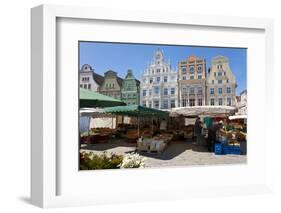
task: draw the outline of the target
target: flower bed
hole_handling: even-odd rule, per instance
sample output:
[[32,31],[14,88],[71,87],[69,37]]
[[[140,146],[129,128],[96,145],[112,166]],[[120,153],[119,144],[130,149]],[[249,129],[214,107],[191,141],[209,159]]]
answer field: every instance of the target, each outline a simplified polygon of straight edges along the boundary
[[116,155],[112,153],[108,155],[108,154],[104,152],[104,153],[99,155],[97,154],[93,154],[92,152],[86,153],[87,152],[84,152],[80,153],[80,170],[87,170],[106,169],[117,169],[121,166],[119,166],[122,162],[123,158],[124,157],[120,155]]
[[91,170],[106,169],[110,169],[131,168],[144,168],[145,166],[145,158],[136,153],[132,153],[124,155],[124,156],[111,153],[109,154],[105,152],[101,154],[95,154],[92,152],[80,152],[80,170]]

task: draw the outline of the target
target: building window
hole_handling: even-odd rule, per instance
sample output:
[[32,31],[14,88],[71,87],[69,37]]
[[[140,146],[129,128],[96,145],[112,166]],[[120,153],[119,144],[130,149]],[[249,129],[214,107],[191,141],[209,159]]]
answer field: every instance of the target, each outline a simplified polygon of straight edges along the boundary
[[168,109],[168,100],[163,100],[162,105],[162,109]]
[[87,89],[87,84],[84,84],[84,89]]
[[168,77],[166,76],[164,76],[164,82],[167,82],[168,81]]
[[150,88],[149,90],[149,96],[153,95],[152,94],[152,90]]
[[156,73],[160,73],[160,69],[155,70],[158,72]]
[[198,87],[197,92],[197,93],[201,95],[203,92],[202,87]]
[[202,79],[202,75],[198,75],[198,79]]
[[214,76],[216,76],[216,72],[214,72]]
[[198,98],[198,106],[202,106],[203,104],[201,97],[199,100]]
[[145,108],[146,106],[146,101],[143,101],[142,104]]
[[182,80],[186,80],[186,76],[182,76]]
[[190,66],[189,70],[191,75],[192,72],[193,74],[194,72],[194,66]]
[[192,75],[191,74],[190,79],[194,79],[194,76]]
[[222,84],[222,80],[218,80],[218,84]]
[[231,106],[231,98],[227,98],[227,105],[230,106]]
[[211,98],[210,101],[210,105],[213,105],[211,106],[215,105],[214,102],[214,98]]
[[143,90],[143,97],[147,96],[146,95],[146,90]]
[[195,99],[189,99],[189,106],[195,106]]
[[229,80],[227,78],[226,82],[229,83]]
[[218,72],[218,76],[222,76],[222,72]]
[[168,88],[164,88],[164,95],[168,95]]
[[88,89],[91,89],[91,84],[88,84]]
[[176,100],[172,99],[171,98],[170,103],[171,108],[175,108],[175,101]]
[[154,108],[157,108],[158,110],[159,106],[159,101],[157,100],[158,101],[154,101]]
[[223,99],[221,98],[219,98],[219,105],[223,105]]
[[171,92],[170,90],[171,95],[174,95],[175,93],[175,88],[171,88]]
[[150,78],[149,82],[151,83],[149,84],[153,83],[153,78]]
[[200,72],[202,71],[202,66],[201,65],[197,67],[197,71]]
[[83,84],[80,84],[80,88],[83,88]]
[[224,72],[224,76],[226,76],[226,72]]
[[160,77],[157,77],[157,82],[160,82]]
[[185,107],[187,106],[187,99],[182,99],[182,106]]
[[210,88],[210,94],[214,94],[214,88]]
[[152,108],[152,103],[153,102],[149,101],[149,108]]
[[221,94],[222,94],[222,88],[218,88],[218,93]]
[[212,80],[212,84],[214,84],[214,80]]
[[159,87],[154,87],[154,94],[158,95],[159,93]]
[[231,92],[231,88],[229,87],[227,87],[227,93],[230,94]]
[[182,93],[186,93],[187,92],[187,88],[185,87],[182,88]]
[[186,67],[182,67],[182,74],[186,74]]
[[190,94],[194,94],[194,88],[192,86],[189,90],[189,92]]
[[89,77],[83,77],[82,80],[84,82],[88,82],[89,81]]

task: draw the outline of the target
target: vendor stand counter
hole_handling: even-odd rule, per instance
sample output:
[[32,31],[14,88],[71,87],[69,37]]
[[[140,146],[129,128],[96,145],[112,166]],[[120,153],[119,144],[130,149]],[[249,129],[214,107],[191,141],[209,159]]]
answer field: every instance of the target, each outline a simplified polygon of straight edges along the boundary
[[172,134],[166,134],[164,135],[162,134],[155,136],[152,138],[139,138],[139,140],[137,142],[137,149],[138,151],[151,152],[162,153],[167,146],[170,141],[172,140],[173,136]]

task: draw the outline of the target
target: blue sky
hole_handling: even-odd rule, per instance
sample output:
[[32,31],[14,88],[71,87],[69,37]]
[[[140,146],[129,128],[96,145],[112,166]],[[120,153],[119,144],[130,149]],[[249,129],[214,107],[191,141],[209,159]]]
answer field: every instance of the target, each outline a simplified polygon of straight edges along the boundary
[[154,52],[159,48],[164,52],[165,61],[170,61],[173,69],[175,69],[179,61],[186,59],[189,55],[195,55],[201,58],[205,58],[207,69],[210,67],[212,58],[218,55],[222,55],[229,58],[230,67],[236,78],[236,82],[238,86],[236,91],[237,95],[246,88],[246,67],[247,49],[243,48],[226,48],[210,47],[188,46],[163,45],[145,44],[110,43],[101,42],[79,42],[80,59],[79,63],[80,67],[84,64],[90,64],[95,71],[97,73],[103,76],[104,72],[110,69],[116,71],[121,78],[124,78],[128,69],[132,69],[135,77],[139,79],[146,67],[148,62],[152,60]]

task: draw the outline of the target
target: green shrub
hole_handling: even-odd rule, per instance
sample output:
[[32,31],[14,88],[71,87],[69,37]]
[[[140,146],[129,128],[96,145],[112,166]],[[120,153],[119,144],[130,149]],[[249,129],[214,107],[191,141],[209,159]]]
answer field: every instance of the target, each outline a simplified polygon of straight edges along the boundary
[[80,170],[87,170],[106,169],[119,169],[123,159],[123,156],[114,154],[113,153],[109,154],[108,155],[105,151],[103,154],[95,154],[91,152],[87,153],[86,152],[82,152],[81,154],[80,152]]

